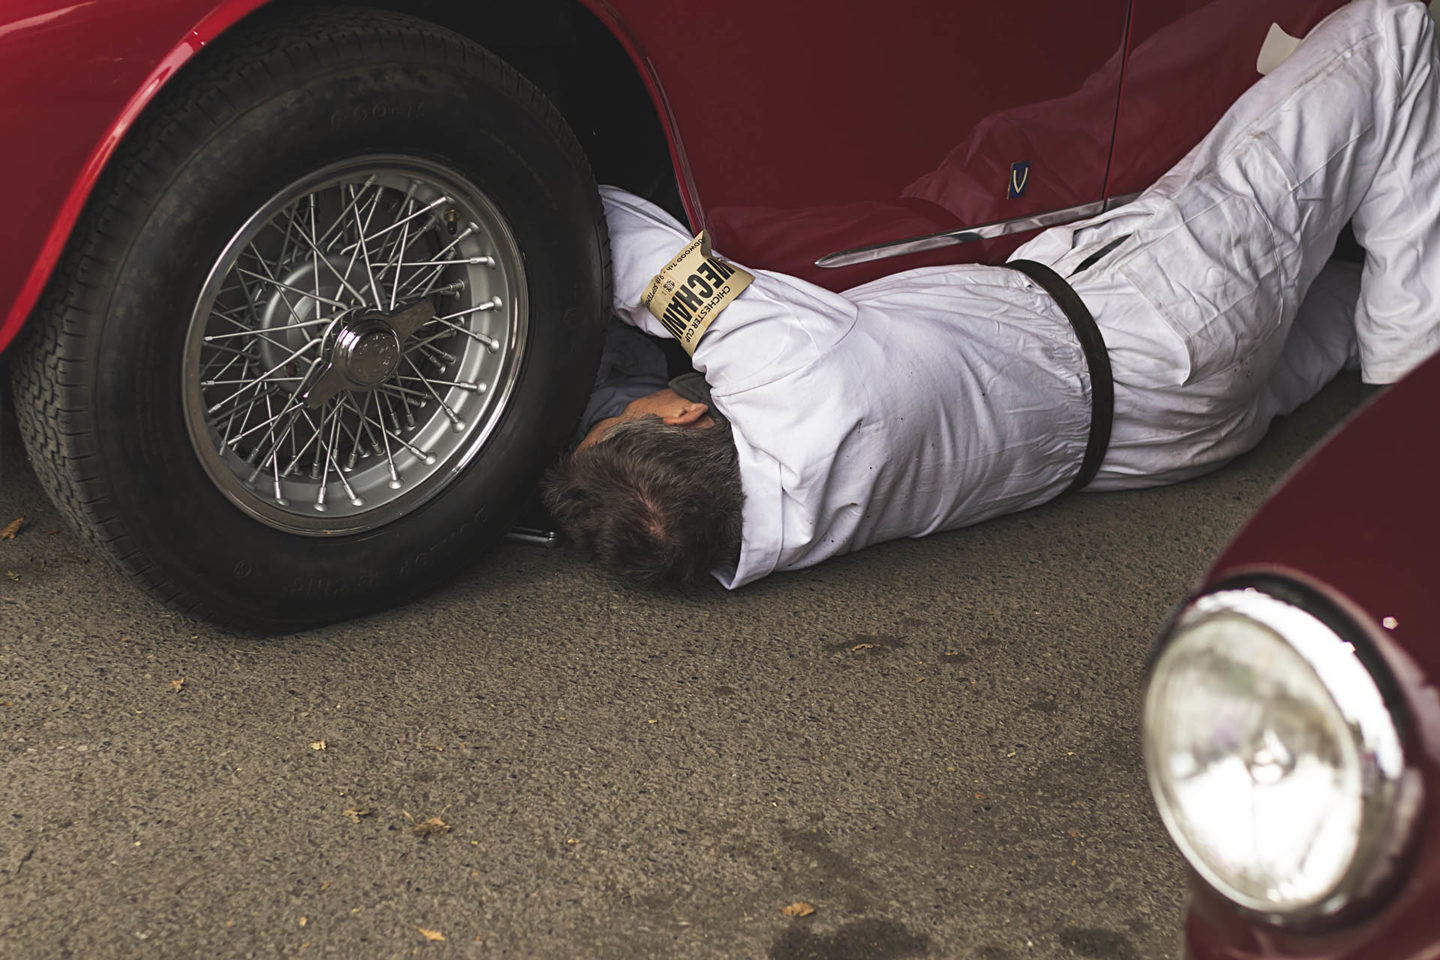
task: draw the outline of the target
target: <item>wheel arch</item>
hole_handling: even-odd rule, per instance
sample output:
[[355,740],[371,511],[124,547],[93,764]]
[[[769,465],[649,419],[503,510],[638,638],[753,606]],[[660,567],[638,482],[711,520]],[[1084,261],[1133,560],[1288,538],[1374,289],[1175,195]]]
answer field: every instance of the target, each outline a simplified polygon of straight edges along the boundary
[[76,174],[7,313],[0,320],[0,354],[20,332],[65,249],[86,202],[125,138],[161,93],[244,19],[288,8],[343,5],[391,10],[447,27],[488,48],[508,61],[554,101],[582,143],[598,181],[615,183],[652,198],[676,214],[695,213],[682,150],[659,83],[619,17],[600,0],[495,0],[483,4],[464,0],[355,0],[224,0],[206,6],[204,14],[153,67],[108,124]]

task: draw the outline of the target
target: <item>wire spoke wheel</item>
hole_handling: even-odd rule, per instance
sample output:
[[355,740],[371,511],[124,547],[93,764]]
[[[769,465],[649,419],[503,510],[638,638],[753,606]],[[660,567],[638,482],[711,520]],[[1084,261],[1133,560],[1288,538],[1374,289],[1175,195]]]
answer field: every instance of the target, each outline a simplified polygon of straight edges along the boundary
[[563,448],[583,410],[598,361],[610,293],[608,239],[601,200],[583,150],[555,105],[503,60],[464,37],[408,14],[367,8],[270,4],[200,52],[136,119],[96,185],[10,366],[20,428],[41,482],[75,529],[106,559],[151,595],[185,614],[267,632],[298,629],[361,615],[421,597],[487,555],[516,517],[545,467]]
[[192,314],[185,349],[183,400],[191,440],[210,478],[232,503],[263,522],[286,532],[314,535],[361,532],[398,519],[436,494],[479,452],[507,405],[524,357],[529,322],[523,261],[509,225],[483,193],[451,170],[414,158],[372,155],[323,169],[281,190],[239,229],[216,261]]

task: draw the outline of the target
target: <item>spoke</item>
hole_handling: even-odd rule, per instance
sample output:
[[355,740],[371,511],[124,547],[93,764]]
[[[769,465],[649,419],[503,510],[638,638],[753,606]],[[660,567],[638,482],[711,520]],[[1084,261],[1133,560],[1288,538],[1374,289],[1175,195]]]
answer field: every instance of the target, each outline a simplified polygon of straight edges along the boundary
[[490,256],[478,256],[474,257],[445,260],[432,260],[405,262],[396,265],[403,267],[437,266],[458,265],[478,265],[495,266],[496,260]]
[[451,330],[465,335],[483,344],[492,352],[497,351],[500,346],[499,341],[488,336],[471,330],[465,327],[450,322],[444,318],[436,318],[430,322],[438,323]]
[[[339,252],[342,256],[346,249],[350,251],[350,258],[344,270],[347,275],[354,269],[357,259],[362,255],[362,245],[357,243],[346,247]],[[359,222],[359,206],[352,203],[351,207],[361,236],[363,236],[366,226]],[[380,194],[378,189],[369,206],[366,223],[373,214],[379,200]],[[366,292],[374,289],[373,276]],[[366,303],[365,299],[362,294],[361,303]]]
[[242,388],[232,392],[206,410],[207,416],[214,416],[230,404],[235,403],[246,403],[246,420],[242,422],[242,429],[247,421],[251,410],[259,401],[261,394],[257,393],[251,396],[246,397],[246,391]]
[[[324,448],[324,469],[319,479],[320,481],[314,508],[318,511],[324,511],[326,507],[326,500],[330,463],[329,448]],[[317,456],[319,456],[323,445],[323,441],[317,447]],[[337,404],[331,411],[332,416],[338,408]],[[336,428],[338,430],[338,419]]]
[[407,350],[416,348],[429,347],[433,349],[439,349],[432,346],[435,342],[453,337],[456,332],[450,329],[446,329],[427,337],[423,338],[413,337],[407,343]]
[[[245,292],[247,310],[251,313],[256,325],[251,326],[221,310],[212,307],[211,314],[239,328],[239,332],[230,334],[216,334],[205,337],[207,343],[213,338],[247,335],[253,336],[281,349],[287,349],[287,345],[280,341],[273,339],[259,325],[260,321],[259,317],[255,315],[253,302],[243,278],[237,278]],[[286,300],[286,305],[293,317],[294,313]]]
[[[220,344],[210,343],[207,337],[205,348],[208,352],[232,355],[243,358],[253,359],[252,354],[246,349],[233,347],[226,344]],[[215,362],[216,358],[206,362],[211,363]]]
[[433,387],[410,358],[406,357],[405,361],[411,368],[432,396],[440,405],[451,422],[452,426],[457,432],[464,429],[465,423],[445,401]]
[[[340,469],[332,448],[326,451],[330,464],[334,466],[336,476],[344,489],[353,507],[360,507],[364,505],[364,501],[354,491],[345,475],[344,471]],[[342,421],[338,415],[335,422],[338,428]],[[338,429],[336,432],[338,437]]]
[[314,293],[308,295],[319,300],[318,280],[319,265],[324,264],[344,288],[358,300],[363,301],[364,297],[339,271],[320,248],[319,241],[315,238],[314,205],[312,196],[310,215],[309,236],[303,229],[297,231],[297,235],[311,251],[312,267],[312,278],[316,286]]
[[[246,275],[262,282],[271,284],[280,289],[295,293],[305,298],[309,298],[338,308],[342,310],[348,310],[350,305],[340,301],[321,296],[313,292],[305,291],[284,282],[255,273],[236,266],[235,271],[240,274]],[[288,307],[289,302],[285,301]]]
[[[380,251],[381,264],[379,278],[383,282],[393,268],[394,274],[390,296],[390,310],[394,311],[400,278],[403,273],[404,252],[408,244],[412,224],[406,221],[400,236],[381,246]],[[407,216],[414,211],[414,195],[420,184],[413,178],[402,199],[400,212]],[[421,236],[430,228],[432,218],[427,218],[414,233]]]
[[395,424],[395,431],[391,432],[383,423],[383,414],[381,420],[382,429],[386,435],[392,438],[400,445],[404,447],[423,462],[429,465],[433,465],[437,459],[431,454],[418,448],[408,441],[399,433],[400,427],[398,418],[390,406],[387,398],[386,407],[390,413],[391,419]]
[[[433,345],[427,342],[413,344],[406,350],[407,354],[413,351],[423,352],[427,358],[439,364],[442,368],[456,363],[458,358],[440,348]],[[446,335],[452,335],[447,331]]]
[[[370,432],[366,415],[360,405],[354,401],[353,397],[349,393],[341,395],[341,404],[355,411],[359,417],[357,430],[351,431],[347,428],[353,442],[346,461],[346,470],[353,470],[359,458],[364,452],[361,433],[370,441],[372,450],[374,446],[373,437]],[[364,404],[367,409],[372,397],[372,393],[366,392]]]
[[[228,362],[218,371],[213,374],[214,377],[223,377],[234,364],[242,360],[247,359],[247,355],[239,351],[232,351],[235,355],[231,356]],[[220,352],[219,356],[214,357],[208,362],[202,363],[201,368],[201,375],[204,376],[209,368],[220,360],[224,358],[225,354]],[[202,387],[207,384],[203,381],[201,382]]]
[[401,237],[399,255],[399,261],[396,266],[389,302],[389,308],[391,312],[395,310],[400,279],[404,268],[403,260],[408,239],[409,227],[407,223]]
[[[250,390],[269,379],[274,372],[289,363],[289,361],[293,360],[312,347],[316,344],[320,343],[320,338],[315,338],[295,352],[286,357],[273,367],[270,368],[263,373],[249,384],[249,386],[241,387],[224,400],[222,400],[206,411],[212,415],[214,413],[231,400],[248,390]],[[314,364],[318,361],[311,361],[311,367],[314,367]],[[256,397],[260,396],[256,393]]]
[[[465,382],[445,381],[432,379],[427,382],[432,385],[443,386],[457,388],[472,392],[485,392],[488,385],[477,382]],[[416,378],[400,374],[402,378],[412,380]]]
[[[250,310],[258,325],[264,324],[256,312],[257,297],[251,295],[249,287],[244,281],[245,272],[237,260],[234,268],[237,279],[245,293]],[[279,281],[275,278],[268,262],[254,248],[254,244],[250,243],[246,250],[255,262],[266,273],[260,279],[279,285]],[[295,307],[282,292],[279,297],[293,321],[300,322],[300,317]],[[314,292],[318,295],[318,289]]]
[[336,476],[344,489],[352,505],[358,507],[363,505],[363,501],[356,495],[332,455],[338,436],[341,419],[339,413],[342,405],[336,404],[332,409],[333,422],[329,444],[324,447],[324,470],[321,477],[314,508],[322,512],[326,510],[326,497],[331,467],[334,466]]
[[208,345],[214,341],[249,336],[265,339],[276,346],[287,346],[282,343],[265,337],[267,333],[308,328],[313,326],[330,324],[337,318],[328,317],[270,328],[266,330],[258,330],[250,329],[227,333],[209,335],[205,337],[205,341]]
[[[318,239],[317,244],[323,249],[330,241],[331,234],[339,227],[342,237],[344,225],[348,222],[347,217],[351,209],[374,183],[376,177],[372,174],[362,183],[358,194],[352,190],[352,199],[350,203],[343,206],[336,218]],[[335,188],[343,200],[343,190],[338,184]],[[312,194],[312,218],[313,216],[313,206],[316,194]]]
[[[287,402],[279,414],[273,414],[264,421],[244,431],[233,439],[236,443],[253,433],[267,427],[271,427],[270,433],[258,443],[256,449],[260,449],[272,440],[274,433],[274,425],[298,406],[292,402],[293,396]],[[271,395],[267,394],[265,398],[267,405],[267,412],[272,412],[269,403]],[[283,434],[281,438],[275,439],[274,448],[283,440]]]
[[[363,224],[360,220],[358,208],[354,213],[357,228],[359,232],[359,250],[364,262],[366,273],[369,280],[369,291],[375,295],[375,305],[378,310],[384,310],[383,304],[379,296],[365,234],[370,220],[369,216]],[[372,217],[376,206],[372,205],[370,213]]]
[[425,392],[411,389],[400,384],[397,380],[376,388],[377,392],[383,393],[399,394],[398,398],[414,406],[423,407],[429,395]]
[[[269,456],[260,453],[263,445],[258,445],[252,455],[259,462],[255,472],[252,474],[251,483],[264,466],[267,460],[273,458],[274,448],[271,448]],[[267,394],[265,397],[265,411],[273,423],[274,415],[273,406],[271,402],[271,397]]]
[[[411,408],[412,402],[402,394],[398,398],[401,402],[401,408],[407,427],[413,430],[416,424]],[[396,415],[393,402],[398,397],[392,392],[386,389],[382,395],[396,425],[396,431],[400,429],[400,418]],[[424,403],[416,400],[412,405],[422,407]]]
[[253,401],[244,406],[244,415],[241,420],[240,424],[240,428],[243,432],[248,425],[251,417],[255,411],[256,405]]
[[219,451],[223,456],[223,452],[230,443],[230,433],[233,428],[235,418],[238,414],[238,410],[233,410],[230,413],[226,426],[226,430],[219,446]]
[[[368,241],[373,241],[414,219],[425,214],[439,205],[453,202],[449,196],[442,196],[419,210],[367,237],[362,234],[355,243],[363,244]],[[352,249],[357,244],[351,244],[339,250],[342,254]]]
[[281,507],[288,506],[288,501],[284,498],[278,464],[279,454],[279,445],[283,440],[278,441],[272,450],[269,460],[271,466],[273,482],[274,502]]
[[[226,386],[231,385],[252,385],[255,381],[251,379],[240,379],[236,380],[216,380],[202,381],[200,385],[203,387]],[[277,383],[295,381],[303,381],[305,377],[271,377],[268,382]]]
[[[405,293],[407,297],[419,286],[426,286],[423,296],[436,291],[429,289],[443,274],[445,263],[434,267],[418,284],[413,280],[407,287]],[[436,258],[444,257],[475,232],[475,226],[467,225],[464,230],[436,254]]]
[[[256,379],[248,386],[236,391],[237,396],[267,380],[272,374],[281,369],[287,364],[298,357],[313,346],[322,342],[320,338],[311,340],[269,370]],[[206,412],[212,414],[218,411],[220,404]]]
[[[387,451],[388,445],[388,438],[377,438],[376,431],[371,428],[372,419],[369,412],[370,404],[378,399],[373,391],[367,393],[364,406],[361,410],[362,419],[361,426],[369,443],[370,452],[378,456]],[[380,415],[378,402],[376,402],[376,414],[374,421],[377,427],[383,432],[383,423],[380,419]]]
[[[398,490],[403,486],[393,454],[388,435],[382,420],[378,422],[385,459],[390,476],[388,485],[391,490]],[[367,412],[374,394],[370,393],[366,395],[365,408],[356,407],[362,419],[361,424],[367,435],[370,436],[369,419]],[[379,415],[379,405],[377,401],[377,415]],[[372,446],[376,444],[371,437]]]
[[[285,468],[281,473],[282,477],[289,477],[309,449],[310,445],[318,440],[320,432],[304,407],[299,407],[297,421],[303,418],[311,429],[310,437],[298,450],[294,450],[292,445],[292,458]],[[294,435],[292,430],[291,434],[292,440]]]
[[265,226],[274,229],[277,233],[281,232],[276,219],[283,216],[285,220],[285,229],[282,235],[281,248],[276,261],[279,265],[288,263],[292,248],[292,236],[295,231],[296,214],[298,210],[299,202],[295,201],[290,207],[283,209],[273,218],[267,222]]
[[492,297],[490,300],[471,308],[447,315],[434,318],[435,320],[442,321],[451,320],[481,312],[485,312],[493,310],[501,306],[502,303],[499,297]]

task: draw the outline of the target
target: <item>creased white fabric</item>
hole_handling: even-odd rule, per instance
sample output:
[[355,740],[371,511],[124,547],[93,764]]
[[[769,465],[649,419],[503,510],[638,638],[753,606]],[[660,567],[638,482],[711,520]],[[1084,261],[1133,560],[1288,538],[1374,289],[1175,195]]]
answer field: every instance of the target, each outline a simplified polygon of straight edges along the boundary
[[[1113,438],[1100,472],[1088,490],[1118,489],[1174,481],[1211,469],[1257,443],[1271,420],[1311,396],[1356,354],[1371,383],[1395,380],[1440,345],[1440,154],[1440,114],[1430,22],[1419,2],[1357,0],[1323,21],[1285,62],[1238,101],[1207,138],[1135,202],[1094,219],[1046,231],[1014,254],[1053,265],[1063,276],[1119,235],[1130,238],[1070,281],[1096,318],[1109,347],[1117,391]],[[1080,466],[1090,421],[1090,383],[1083,356],[1068,322],[1049,296],[1016,271],[983,265],[916,269],[835,294],[801,280],[756,269],[754,284],[717,318],[693,356],[737,438],[745,498],[743,547],[736,569],[715,572],[729,588],[888,539],[954,528],[1041,503],[1061,492]],[[616,313],[658,337],[669,335],[639,302],[644,286],[689,238],[682,226],[650,203],[611,187],[602,189],[614,253]],[[1369,256],[1364,270],[1336,267],[1300,306],[1331,252],[1338,229],[1350,219]]]

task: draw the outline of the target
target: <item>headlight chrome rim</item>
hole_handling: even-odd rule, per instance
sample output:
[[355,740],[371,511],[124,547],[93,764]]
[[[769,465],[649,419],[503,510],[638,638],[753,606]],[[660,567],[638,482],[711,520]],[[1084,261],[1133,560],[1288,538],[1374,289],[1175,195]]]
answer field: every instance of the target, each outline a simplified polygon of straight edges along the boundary
[[[1272,922],[1291,924],[1331,917],[1373,894],[1393,873],[1419,807],[1419,781],[1407,764],[1404,708],[1388,669],[1371,648],[1364,632],[1320,593],[1286,580],[1266,578],[1256,583],[1227,583],[1193,600],[1179,612],[1152,664],[1144,705],[1144,749],[1147,773],[1158,810],[1170,836],[1196,873],[1221,895],[1243,909]],[[1186,639],[1224,618],[1238,618],[1271,635],[1311,670],[1343,721],[1358,763],[1359,824],[1353,851],[1345,868],[1322,893],[1284,903],[1246,893],[1219,871],[1195,842],[1182,819],[1154,732],[1167,669]]]

